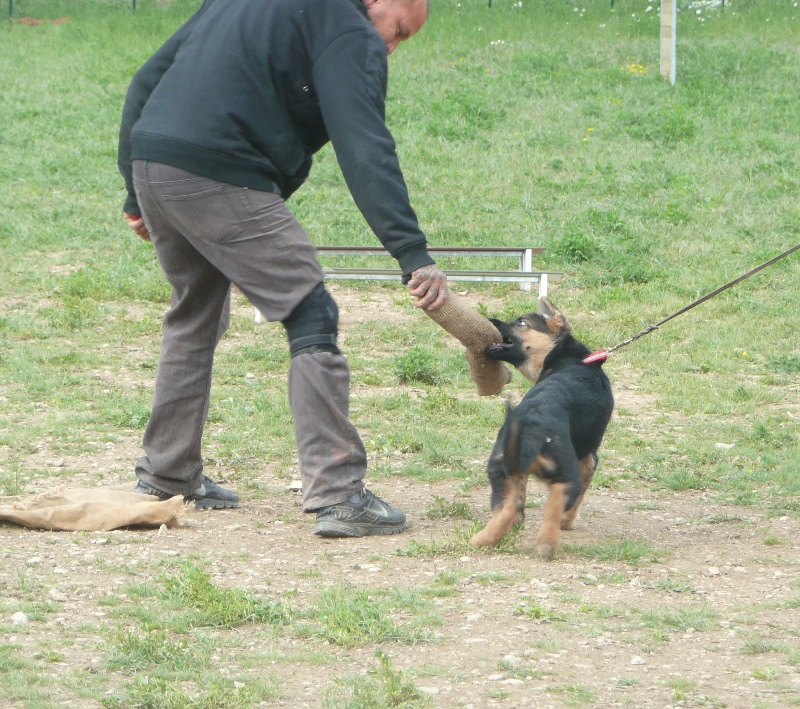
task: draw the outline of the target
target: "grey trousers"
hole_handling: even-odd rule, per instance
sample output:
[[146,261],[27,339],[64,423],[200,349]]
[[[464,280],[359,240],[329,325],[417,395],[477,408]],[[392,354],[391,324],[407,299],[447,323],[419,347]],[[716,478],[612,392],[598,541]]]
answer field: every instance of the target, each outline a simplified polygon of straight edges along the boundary
[[[135,189],[159,262],[172,288],[171,303],[163,321],[162,341],[152,410],[143,441],[145,455],[138,460],[135,474],[145,483],[172,494],[191,494],[203,481],[201,441],[208,412],[215,347],[229,325],[230,283],[234,283],[269,321],[283,321],[324,276],[309,237],[278,195],[221,183],[173,167],[145,161],[133,161]],[[303,505],[306,512],[341,502],[362,488],[367,456],[359,434],[349,420],[349,368],[343,355],[322,352],[297,355],[290,362],[288,392],[293,416],[303,489]]]

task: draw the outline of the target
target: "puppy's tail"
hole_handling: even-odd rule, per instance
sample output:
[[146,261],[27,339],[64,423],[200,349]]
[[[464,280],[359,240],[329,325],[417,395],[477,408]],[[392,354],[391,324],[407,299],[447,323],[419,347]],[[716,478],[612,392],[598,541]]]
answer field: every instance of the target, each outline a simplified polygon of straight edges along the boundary
[[510,402],[507,402],[506,420],[507,432],[504,448],[504,457],[507,476],[517,476],[529,474],[534,464],[538,459],[547,440],[545,430],[536,423],[523,421],[519,409],[512,406]]

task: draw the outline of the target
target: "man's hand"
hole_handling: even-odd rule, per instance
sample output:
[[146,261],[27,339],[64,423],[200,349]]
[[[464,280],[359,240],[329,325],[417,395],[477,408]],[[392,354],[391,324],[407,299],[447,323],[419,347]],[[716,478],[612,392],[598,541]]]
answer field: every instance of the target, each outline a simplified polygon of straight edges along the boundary
[[411,295],[418,298],[416,306],[431,311],[436,310],[443,306],[449,294],[449,288],[446,275],[433,263],[422,267],[413,272],[408,284]]
[[141,217],[124,213],[124,217],[127,224],[136,234],[144,240],[147,241],[151,240],[149,232]]

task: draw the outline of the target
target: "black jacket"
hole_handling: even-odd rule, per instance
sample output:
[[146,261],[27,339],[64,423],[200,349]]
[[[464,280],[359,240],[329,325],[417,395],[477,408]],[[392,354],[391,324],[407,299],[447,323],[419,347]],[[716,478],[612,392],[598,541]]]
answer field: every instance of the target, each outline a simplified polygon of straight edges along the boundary
[[391,134],[385,124],[385,102],[388,74],[386,44],[369,21],[362,0],[205,0],[200,8],[135,74],[127,94],[121,123],[118,160],[128,191],[124,212],[141,215],[133,190],[131,161],[137,158],[161,162],[230,184],[279,193],[285,200],[306,180],[314,153],[331,140],[344,177],[357,206],[386,249],[397,259],[405,275],[433,261],[427,254],[426,241],[410,203]]

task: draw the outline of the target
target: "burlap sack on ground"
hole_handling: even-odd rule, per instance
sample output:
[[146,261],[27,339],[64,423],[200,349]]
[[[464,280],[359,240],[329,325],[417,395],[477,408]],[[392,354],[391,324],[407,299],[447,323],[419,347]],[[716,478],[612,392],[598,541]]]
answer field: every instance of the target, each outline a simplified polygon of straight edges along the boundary
[[105,531],[130,526],[145,527],[176,526],[186,510],[182,495],[161,502],[157,497],[134,493],[132,483],[124,486],[97,488],[69,488],[63,486],[8,505],[0,506],[0,522],[8,522],[29,528],[53,531]]

